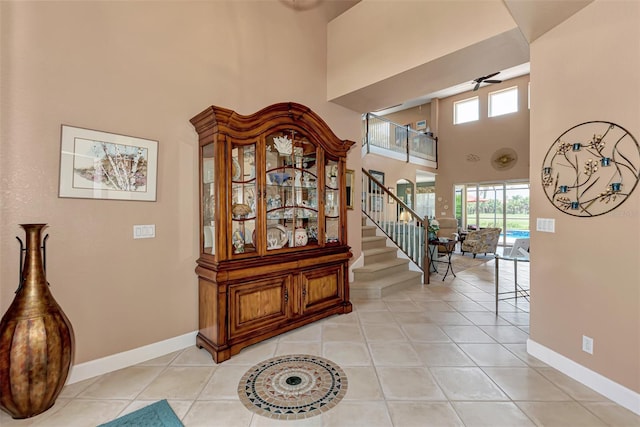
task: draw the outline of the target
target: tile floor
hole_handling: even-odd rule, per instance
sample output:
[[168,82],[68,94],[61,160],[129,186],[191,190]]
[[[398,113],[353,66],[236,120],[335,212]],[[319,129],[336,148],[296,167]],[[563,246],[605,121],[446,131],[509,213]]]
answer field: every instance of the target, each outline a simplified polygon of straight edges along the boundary
[[[525,345],[528,334],[528,303],[524,300],[500,302],[499,317],[494,314],[493,260],[485,265],[457,273],[457,278],[449,277],[443,282],[434,279],[431,285],[414,287],[383,299],[354,301],[354,313],[329,318],[247,348],[226,362],[216,365],[205,351],[192,347],[118,371],[66,386],[52,409],[28,420],[12,420],[4,411],[0,415],[1,427],[26,426],[95,426],[161,399],[166,399],[186,426],[259,427],[281,425],[300,427],[323,426],[422,426],[568,426],[640,426],[640,417],[607,399],[527,354]],[[240,378],[254,364],[277,355],[295,353],[320,355],[337,363],[346,371],[349,383],[347,395],[335,408],[321,415],[301,421],[278,421],[255,415],[240,403],[236,390]],[[501,275],[506,284],[513,273],[501,262]],[[528,273],[522,270],[518,275],[526,285]]]

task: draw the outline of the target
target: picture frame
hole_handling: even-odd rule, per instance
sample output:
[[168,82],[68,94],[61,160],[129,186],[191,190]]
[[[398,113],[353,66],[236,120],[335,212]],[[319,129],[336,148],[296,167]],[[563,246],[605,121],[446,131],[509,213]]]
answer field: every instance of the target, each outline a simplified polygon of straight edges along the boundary
[[141,201],[156,201],[157,181],[158,141],[65,125],[61,125],[60,173],[59,178],[59,198],[78,198]]
[[354,187],[355,179],[354,170],[350,169],[346,169],[345,173],[346,181],[346,208],[350,210],[354,210]]
[[394,195],[395,195],[395,191],[394,187],[388,187],[388,193],[389,191],[388,200],[388,204],[395,204],[395,199],[391,196]]
[[427,126],[427,121],[425,120],[419,120],[421,121],[417,121],[415,127],[416,130],[425,130]]

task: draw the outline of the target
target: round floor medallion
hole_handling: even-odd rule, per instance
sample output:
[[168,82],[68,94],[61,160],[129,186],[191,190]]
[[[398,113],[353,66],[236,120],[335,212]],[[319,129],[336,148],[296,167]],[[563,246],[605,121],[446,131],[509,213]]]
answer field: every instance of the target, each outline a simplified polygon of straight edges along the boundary
[[344,371],[334,363],[328,360],[317,356],[303,355],[287,355],[269,359],[258,364],[247,371],[239,382],[238,391],[241,402],[250,410],[260,415],[275,419],[292,420],[312,417],[328,410],[335,406],[346,394],[348,382]]

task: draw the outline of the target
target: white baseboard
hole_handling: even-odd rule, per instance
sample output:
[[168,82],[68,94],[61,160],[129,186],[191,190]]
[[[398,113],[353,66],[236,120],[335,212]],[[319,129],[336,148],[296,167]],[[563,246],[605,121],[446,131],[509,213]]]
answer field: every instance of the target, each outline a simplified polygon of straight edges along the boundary
[[620,405],[639,415],[640,415],[640,394],[617,383],[605,377],[534,341],[530,339],[527,342],[527,352],[545,363],[606,397]]
[[186,334],[113,355],[72,366],[66,384],[72,384],[90,378],[124,368],[180,350],[195,345],[197,330]]

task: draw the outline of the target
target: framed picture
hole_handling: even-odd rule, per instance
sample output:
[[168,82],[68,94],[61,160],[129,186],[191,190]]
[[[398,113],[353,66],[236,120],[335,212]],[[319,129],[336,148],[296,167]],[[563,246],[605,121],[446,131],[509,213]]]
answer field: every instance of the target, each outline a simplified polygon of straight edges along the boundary
[[354,170],[350,169],[346,169],[345,175],[346,179],[346,209],[354,209],[354,179]]
[[422,121],[418,121],[417,120],[415,129],[418,130],[425,130],[427,126],[427,121],[425,120],[420,120]]
[[391,204],[395,204],[395,199],[391,196],[395,194],[395,189],[392,187],[388,187],[388,193],[389,191],[388,199],[388,203]]
[[156,190],[158,145],[157,141],[62,125],[59,188],[59,197],[101,199],[143,201],[156,201]]

